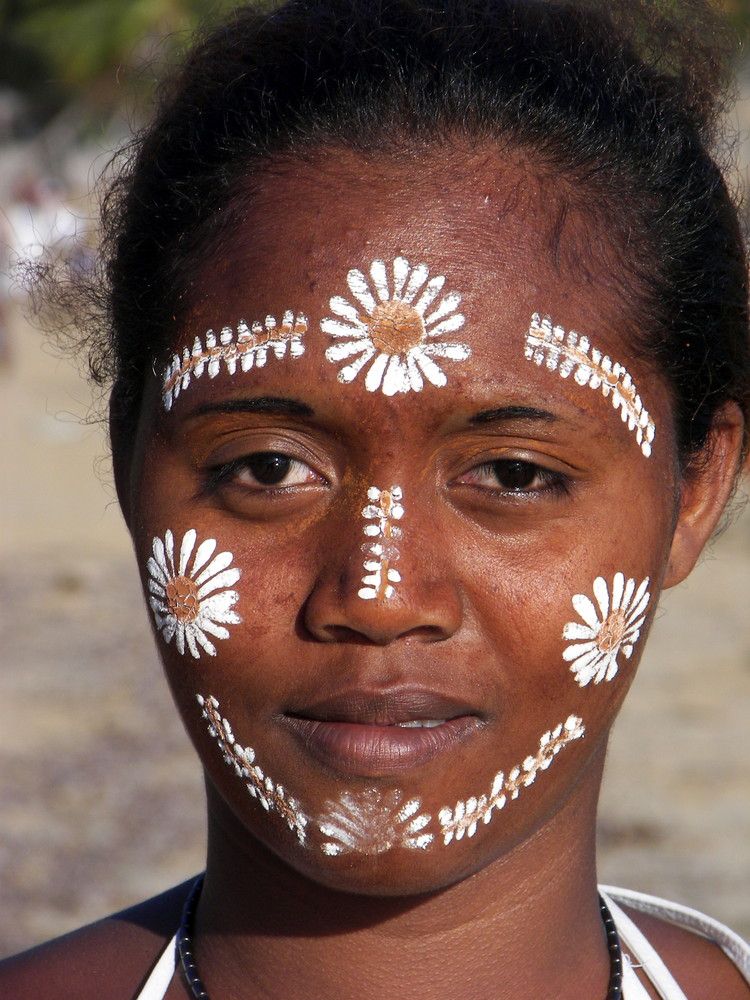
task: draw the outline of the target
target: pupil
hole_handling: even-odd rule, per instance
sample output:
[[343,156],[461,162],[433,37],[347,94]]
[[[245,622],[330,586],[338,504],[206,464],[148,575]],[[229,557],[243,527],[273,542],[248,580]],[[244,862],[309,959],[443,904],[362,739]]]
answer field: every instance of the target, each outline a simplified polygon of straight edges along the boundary
[[257,480],[265,485],[274,485],[280,483],[287,475],[292,461],[289,457],[272,453],[259,453],[248,460],[248,466],[253,475]]
[[531,484],[536,474],[536,468],[530,463],[518,460],[505,460],[494,463],[494,471],[499,483],[506,489],[515,490],[524,490]]

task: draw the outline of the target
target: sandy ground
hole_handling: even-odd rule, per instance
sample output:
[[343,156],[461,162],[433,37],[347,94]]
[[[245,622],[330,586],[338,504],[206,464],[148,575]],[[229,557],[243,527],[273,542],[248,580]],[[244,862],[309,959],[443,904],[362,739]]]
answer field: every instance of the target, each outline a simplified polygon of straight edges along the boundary
[[[114,502],[101,431],[79,421],[89,407],[89,391],[70,365],[53,357],[40,336],[17,318],[12,329],[12,364],[0,372],[2,444],[0,615],[4,694],[0,708],[0,955],[13,952],[161,890],[201,868],[204,841],[201,780],[197,763],[172,709],[158,666],[126,534]],[[750,936],[750,767],[747,749],[750,700],[750,514],[734,522],[687,584],[667,596],[632,694],[615,731],[604,793],[601,826],[602,879],[661,894],[705,909]]]

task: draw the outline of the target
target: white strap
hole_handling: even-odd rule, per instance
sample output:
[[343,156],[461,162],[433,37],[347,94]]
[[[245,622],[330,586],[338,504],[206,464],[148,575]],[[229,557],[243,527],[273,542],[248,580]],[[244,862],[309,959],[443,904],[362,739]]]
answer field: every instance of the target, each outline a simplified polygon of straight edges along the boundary
[[171,982],[176,968],[176,934],[166,945],[143,987],[133,1000],[163,1000]]
[[[623,942],[644,970],[664,1000],[687,1000],[685,995],[647,939],[613,899],[611,893],[635,908],[662,918],[672,918],[674,923],[692,928],[720,945],[750,983],[750,948],[742,938],[727,927],[691,908],[630,890],[600,885],[600,890],[611,913]],[[176,934],[165,946],[142,989],[134,1000],[163,1000],[176,970],[177,960]],[[623,1000],[649,1000],[647,992],[638,979],[626,954],[623,964]]]
[[621,939],[639,966],[641,966],[663,1000],[687,1000],[686,996],[656,951],[638,927],[610,896],[603,892],[604,899],[611,913]]
[[632,964],[628,955],[623,955],[622,1000],[650,1000],[649,994],[638,978],[632,967]]
[[742,937],[723,924],[697,910],[683,905],[631,890],[602,886],[603,891],[611,894],[621,902],[631,906],[635,909],[667,920],[697,932],[718,944],[750,984],[750,946]]

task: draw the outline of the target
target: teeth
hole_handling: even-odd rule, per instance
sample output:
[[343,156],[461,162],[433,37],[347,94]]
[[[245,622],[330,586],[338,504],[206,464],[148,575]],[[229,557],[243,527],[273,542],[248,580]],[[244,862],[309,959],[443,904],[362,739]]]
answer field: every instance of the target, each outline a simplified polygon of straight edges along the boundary
[[443,724],[448,720],[442,719],[438,720],[430,719],[423,719],[419,720],[414,720],[406,722],[396,723],[395,726],[402,728],[434,728]]

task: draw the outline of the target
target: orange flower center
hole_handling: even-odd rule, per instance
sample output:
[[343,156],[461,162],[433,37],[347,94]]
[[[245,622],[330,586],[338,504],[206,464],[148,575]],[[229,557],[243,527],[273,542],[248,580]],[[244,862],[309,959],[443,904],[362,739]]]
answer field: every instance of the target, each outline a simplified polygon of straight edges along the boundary
[[602,651],[608,653],[612,652],[619,648],[623,640],[626,628],[626,616],[623,609],[619,609],[618,611],[611,614],[603,624],[597,639],[597,644]]
[[195,620],[199,612],[200,602],[195,584],[191,579],[184,576],[177,576],[167,584],[166,591],[168,606],[171,613],[181,624],[187,624]]
[[387,490],[381,491],[379,500],[381,509],[386,518],[390,517],[393,505],[393,499],[391,493]]
[[404,354],[425,340],[425,326],[421,315],[411,306],[399,300],[394,300],[378,304],[369,320],[370,337],[374,346],[380,351],[391,355]]

